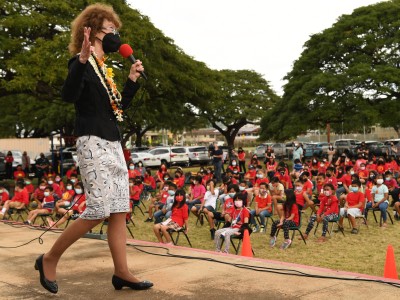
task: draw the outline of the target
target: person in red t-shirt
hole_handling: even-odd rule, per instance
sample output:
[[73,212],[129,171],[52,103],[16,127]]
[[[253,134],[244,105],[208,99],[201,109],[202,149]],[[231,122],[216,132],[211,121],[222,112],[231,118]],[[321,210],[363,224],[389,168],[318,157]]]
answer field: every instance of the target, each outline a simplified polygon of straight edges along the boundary
[[74,186],[72,182],[70,181],[67,182],[66,190],[63,194],[61,199],[56,203],[55,208],[56,213],[62,215],[66,212],[65,207],[68,207],[71,203],[75,195]]
[[315,205],[313,201],[310,198],[308,194],[304,191],[303,182],[300,180],[296,180],[295,185],[295,189],[294,189],[296,200],[296,204],[298,205],[299,209],[300,210],[304,210],[310,207],[314,214],[315,213],[316,213]]
[[173,181],[175,185],[176,185],[178,189],[182,189],[184,186],[185,181],[185,177],[184,176],[180,170],[177,170],[175,173],[175,177]]
[[164,243],[163,236],[165,239],[167,244],[173,245],[170,234],[169,234],[168,230],[178,231],[184,226],[186,235],[188,231],[188,218],[189,216],[188,211],[188,207],[185,202],[186,198],[186,192],[182,189],[177,189],[174,196],[174,201],[172,205],[171,212],[171,217],[165,221],[154,225],[153,230],[157,238],[160,243]]
[[240,147],[239,146],[237,156],[238,156],[240,172],[242,173],[246,173],[246,156],[246,152]]
[[255,184],[255,182],[257,171],[254,166],[250,165],[247,172],[245,173],[244,178],[246,181],[250,181],[253,186]]
[[48,176],[47,180],[47,184],[53,188],[53,192],[58,198],[59,200],[62,196],[62,193],[60,187],[56,182],[55,184],[54,177],[52,176]]
[[0,213],[0,219],[3,219],[6,212],[11,208],[20,209],[27,208],[29,204],[29,194],[25,187],[25,183],[22,181],[17,181],[15,188],[15,193],[14,197],[10,200],[8,200],[5,202],[3,207]]
[[169,191],[169,186],[166,184],[159,192],[156,196],[151,199],[151,203],[149,206],[148,215],[149,215],[145,222],[152,222],[153,220],[153,210],[157,211],[163,208],[167,201],[167,199],[169,196],[168,189]]
[[264,182],[261,182],[259,188],[259,193],[260,194],[255,197],[256,206],[255,204],[255,209],[250,212],[251,216],[252,214],[251,222],[254,227],[253,232],[257,232],[258,231],[258,227],[255,218],[255,216],[259,216],[261,224],[260,233],[265,233],[266,217],[271,217],[272,215],[272,201],[271,196],[268,192],[268,183]]
[[324,188],[324,195],[320,197],[320,207],[318,210],[316,215],[311,216],[310,220],[303,238],[307,239],[309,234],[313,227],[316,220],[319,223],[323,222],[322,235],[318,240],[318,242],[326,242],[326,233],[328,229],[328,222],[338,217],[339,207],[338,200],[334,193],[335,192],[334,188],[332,184],[329,183],[324,185],[323,190]]
[[290,176],[286,173],[285,168],[279,168],[275,174],[273,175],[276,177],[277,177],[284,187],[285,189],[289,189],[291,184],[291,180]]
[[225,241],[225,246],[224,253],[229,253],[229,250],[231,242],[231,235],[239,235],[242,233],[239,231],[249,229],[248,225],[249,221],[250,214],[248,209],[243,206],[243,200],[244,194],[236,193],[233,199],[234,203],[234,210],[232,214],[232,219],[230,227],[225,227],[216,231],[214,240],[217,253],[221,251],[221,237],[223,237]]
[[64,183],[62,180],[61,176],[58,174],[56,174],[55,179],[55,183],[58,184],[61,192],[63,194],[66,190]]
[[140,189],[141,181],[140,180],[131,178],[129,180],[129,190],[131,203],[132,201],[134,205],[135,205],[139,204],[140,200],[141,188]]
[[334,187],[336,190],[338,186],[338,181],[334,174],[335,174],[334,169],[333,167],[328,167],[325,174],[326,175],[325,182],[326,183],[331,183]]
[[341,184],[342,182],[342,186],[337,188],[336,193],[336,197],[339,199],[342,194],[345,194],[342,199],[345,199],[345,196],[350,192],[349,187],[351,185],[352,179],[351,181],[351,176],[355,173],[353,167],[351,166],[346,166],[345,168],[346,174],[344,174],[340,179]]
[[139,170],[137,170],[134,163],[132,162],[134,161],[130,161],[128,165],[128,178],[137,178],[135,177],[140,176],[142,175]]
[[386,163],[384,159],[385,158],[379,158],[377,163],[376,170],[378,174],[384,174],[386,170]]
[[77,172],[76,167],[74,164],[66,173],[66,175],[67,179],[71,179],[71,175],[73,174],[77,176],[78,175]]
[[30,178],[26,178],[25,181],[25,187],[28,191],[30,198],[33,193],[34,191],[34,185],[32,184],[32,180]]
[[5,201],[9,200],[9,193],[5,187],[3,186],[5,185],[0,184],[0,208],[4,205]]
[[277,170],[277,166],[278,166],[277,162],[276,162],[274,157],[269,157],[268,161],[266,163],[266,169],[268,178],[271,180],[274,176]]
[[156,190],[156,183],[154,178],[151,174],[151,170],[149,169],[147,169],[145,174],[143,183],[144,185],[144,190],[148,192],[152,192]]
[[281,227],[284,233],[284,237],[285,239],[283,243],[279,249],[286,249],[290,246],[292,242],[289,238],[289,228],[292,227],[298,226],[300,222],[299,209],[296,203],[296,197],[293,190],[285,190],[286,200],[283,206],[283,215],[280,219],[273,222],[271,228],[270,239],[269,243],[270,247],[274,247],[276,243],[276,233],[279,227]]
[[366,165],[363,163],[361,163],[358,170],[358,176],[360,180],[361,184],[365,184],[367,182],[368,178],[368,171],[366,169]]
[[22,169],[22,166],[20,165],[19,164],[16,168],[16,169],[13,174],[14,178],[14,180],[22,179],[25,178],[26,174],[25,173]]
[[343,229],[343,220],[346,215],[349,219],[353,228],[351,232],[353,234],[357,234],[358,230],[355,218],[361,216],[362,216],[364,210],[365,204],[365,195],[361,191],[361,182],[358,180],[353,180],[350,188],[351,192],[346,196],[346,201],[344,207],[340,209],[340,215],[339,226]]
[[55,205],[53,194],[53,189],[51,186],[47,186],[44,192],[44,197],[43,202],[39,204],[38,208],[30,211],[27,218],[27,221],[24,221],[24,224],[28,224],[31,225],[33,221],[34,221],[38,214],[45,214],[52,213]]

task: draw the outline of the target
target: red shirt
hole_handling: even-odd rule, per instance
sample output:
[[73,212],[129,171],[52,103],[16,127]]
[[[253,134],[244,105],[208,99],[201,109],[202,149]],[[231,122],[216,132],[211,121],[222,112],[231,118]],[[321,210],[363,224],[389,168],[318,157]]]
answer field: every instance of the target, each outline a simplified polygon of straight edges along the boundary
[[15,172],[14,170],[14,179],[16,180],[20,178],[25,178],[25,172],[21,170],[21,171],[16,170]]
[[85,210],[86,206],[86,205],[83,206],[81,210],[79,210],[79,206],[82,205],[80,204],[86,200],[86,198],[85,194],[76,194],[73,200],[74,204],[72,207],[73,211],[79,211],[77,212],[81,213]]
[[53,189],[53,191],[60,199],[62,197],[62,193],[59,185],[55,183],[54,183],[51,185]]
[[[262,195],[257,195],[255,199],[256,204],[257,202],[257,207],[260,208],[264,208],[268,206],[268,204],[272,204],[271,195],[267,193],[267,196],[265,197],[260,196]],[[266,209],[270,212],[272,212],[272,207],[271,205],[269,209]]]
[[246,154],[243,150],[243,152],[238,153],[238,157],[239,161],[245,161],[245,158]]
[[34,191],[34,187],[32,183],[29,184],[24,187],[27,189],[27,190],[29,194],[32,194]]
[[372,163],[374,164],[368,164],[366,165],[366,169],[368,172],[369,174],[369,171],[376,170],[376,164]]
[[384,180],[384,184],[389,188],[387,189],[398,188],[397,182],[393,177],[392,179],[388,181],[386,180]]
[[34,195],[34,199],[36,199],[40,201],[42,201],[44,197],[44,190],[41,190],[39,187],[35,190]]
[[275,162],[271,164],[270,162],[267,162],[266,166],[267,172],[271,172],[276,171],[277,165],[277,163]]
[[[350,174],[346,174],[344,175],[340,178],[340,182],[344,185],[346,185],[348,188],[351,184],[351,176]],[[338,183],[339,185],[339,181],[338,179]]]
[[386,165],[382,164],[383,165],[377,165],[376,170],[379,174],[383,174],[386,170]]
[[269,183],[269,179],[267,178],[257,178],[257,179],[254,186],[259,187],[259,186],[261,183],[265,183],[267,184]]
[[285,212],[285,219],[288,219],[292,214],[294,215],[293,219],[292,219],[297,226],[299,225],[299,210],[298,206],[294,204],[291,209],[290,214],[289,212]]
[[140,200],[140,196],[141,190],[139,185],[134,185],[133,188],[133,195],[131,195],[130,199],[135,200],[133,201],[138,201]]
[[306,190],[308,190],[312,191],[309,193],[312,194],[313,187],[313,183],[308,179],[307,180],[304,184],[303,187],[303,191],[306,192],[308,191]]
[[69,180],[71,177],[71,175],[76,175],[77,177],[77,171],[75,170],[70,169],[66,172],[66,176]]
[[3,189],[3,191],[4,192],[0,193],[0,203],[5,202],[7,200],[9,200],[9,193],[7,192]]
[[254,186],[255,183],[255,180],[257,171],[254,169],[252,170],[248,170],[245,175],[245,177],[248,177]]
[[182,207],[178,208],[179,207],[174,207],[172,208],[171,219],[175,222],[181,227],[185,224],[185,222],[188,218],[188,207],[185,203]]
[[240,228],[241,226],[244,222],[245,218],[248,218],[249,220],[249,214],[250,216],[248,209],[244,208],[237,209],[235,208],[232,215],[232,221],[236,220],[236,223],[231,227],[234,228]]
[[25,204],[27,206],[29,203],[29,194],[26,188],[24,188],[21,192],[16,191],[14,197],[10,200],[13,201],[20,202]]
[[178,188],[182,188],[184,185],[185,181],[185,177],[183,176],[182,176],[178,178],[175,178],[173,182],[177,185]]
[[304,190],[303,190],[299,192],[297,191],[295,191],[296,203],[302,207],[305,205]]
[[5,162],[8,163],[12,163],[14,160],[13,156],[9,155],[8,154],[5,158]]
[[53,209],[54,207],[54,197],[52,195],[48,195],[50,196],[44,197],[42,204],[42,208]]
[[347,193],[346,200],[349,206],[355,206],[359,204],[360,203],[362,203],[360,209],[363,213],[364,208],[364,204],[365,198],[364,194],[361,192],[355,192],[357,193],[352,192],[348,194]]
[[147,185],[151,186],[151,188],[155,190],[156,188],[156,184],[155,179],[151,176],[146,175],[144,178],[144,183]]
[[335,187],[333,188],[337,189],[338,183],[337,178],[333,176],[329,177],[326,177],[325,182],[326,183],[330,183]]
[[289,176],[285,172],[285,175],[282,175],[282,174],[278,172],[273,176],[278,177],[278,178],[285,188],[286,190],[287,186],[289,188],[291,188],[291,180]]
[[233,166],[231,165],[227,168],[233,171],[232,172],[236,171],[239,172],[240,172],[240,170],[239,166]]
[[164,204],[166,204],[167,199],[169,196],[169,195],[168,191],[163,191],[161,195],[160,201],[158,201]]
[[337,197],[334,195],[332,195],[328,197],[324,195],[322,195],[319,197],[320,203],[320,207],[317,212],[317,215],[321,215],[322,214],[327,215],[335,213],[338,214],[339,212],[339,206]]
[[226,214],[228,214],[232,216],[234,211],[235,211],[234,202],[232,198],[228,197],[229,198],[226,198],[224,203],[223,210]]

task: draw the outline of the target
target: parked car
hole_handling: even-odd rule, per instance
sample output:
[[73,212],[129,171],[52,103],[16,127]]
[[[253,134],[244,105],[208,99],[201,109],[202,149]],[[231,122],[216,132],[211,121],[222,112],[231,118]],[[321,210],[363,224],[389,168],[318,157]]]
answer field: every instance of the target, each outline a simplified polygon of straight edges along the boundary
[[388,146],[381,142],[377,141],[365,141],[365,144],[370,154],[372,154],[376,156],[383,156],[387,154],[388,152]]
[[205,164],[207,165],[211,163],[211,159],[210,157],[208,148],[205,146],[188,146],[190,147],[186,147],[189,159],[189,165],[200,164]]
[[148,152],[131,152],[131,160],[136,164],[140,162],[141,162],[144,167],[158,167],[161,165],[161,161],[159,157],[156,157],[152,154]]
[[75,162],[75,164],[78,168],[78,164],[77,151],[76,147],[67,147],[63,149],[63,152],[68,151],[66,152],[71,152],[74,160]]
[[0,179],[4,179],[6,175],[5,164],[5,154],[2,152],[0,152]]
[[318,157],[321,157],[327,154],[327,150],[329,145],[329,143],[325,142],[321,142],[319,143],[310,143],[304,144],[305,146],[304,153],[304,157],[311,157],[315,155]]
[[147,152],[151,149],[149,147],[145,146],[137,147],[135,146],[131,148],[131,152],[133,153],[134,151],[135,153],[142,152]]
[[341,155],[343,153],[350,154],[348,155],[353,156],[357,154],[357,148],[361,143],[360,141],[352,139],[339,139],[341,140],[336,140],[334,144],[334,148],[336,149],[336,153],[337,155]]
[[168,167],[172,165],[188,165],[189,163],[189,158],[185,148],[183,147],[178,147],[173,146],[169,147],[160,147],[149,150],[149,153],[153,154],[155,157],[160,159],[161,163],[165,163]]

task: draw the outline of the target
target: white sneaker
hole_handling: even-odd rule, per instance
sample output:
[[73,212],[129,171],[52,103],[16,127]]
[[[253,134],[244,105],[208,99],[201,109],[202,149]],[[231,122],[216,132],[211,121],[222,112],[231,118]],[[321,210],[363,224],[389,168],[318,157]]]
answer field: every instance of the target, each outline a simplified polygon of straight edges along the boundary
[[289,239],[287,240],[285,240],[281,246],[280,249],[284,250],[286,249],[291,245],[292,241]]
[[272,236],[274,237],[271,237],[269,244],[271,248],[275,246],[276,242],[276,236]]
[[260,233],[265,233],[265,226],[261,226],[260,231]]

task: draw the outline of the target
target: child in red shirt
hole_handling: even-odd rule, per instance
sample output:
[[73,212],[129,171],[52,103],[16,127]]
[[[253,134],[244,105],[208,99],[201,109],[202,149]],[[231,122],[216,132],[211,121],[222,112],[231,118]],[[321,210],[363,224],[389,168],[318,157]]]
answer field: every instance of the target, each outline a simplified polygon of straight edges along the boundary
[[140,186],[141,184],[140,180],[130,178],[129,180],[129,184],[130,198],[131,202],[135,205],[139,204],[140,198],[141,190]]
[[283,228],[284,234],[285,239],[283,243],[280,248],[282,250],[286,249],[290,246],[292,242],[289,238],[289,228],[292,227],[298,226],[300,221],[299,210],[298,206],[296,204],[296,197],[293,190],[285,190],[286,200],[283,206],[283,211],[284,213],[282,218],[273,222],[271,228],[270,239],[269,243],[270,247],[274,247],[276,243],[276,233],[279,227]]
[[157,238],[160,243],[164,243],[163,238],[164,237],[166,241],[165,243],[171,245],[173,244],[168,230],[172,230],[176,231],[180,230],[184,225],[186,234],[188,230],[188,207],[185,202],[186,198],[186,192],[182,189],[177,189],[174,196],[174,201],[172,205],[171,212],[171,218],[163,222],[154,225],[153,230]]
[[271,217],[272,215],[272,200],[271,196],[268,192],[268,183],[262,182],[264,183],[260,183],[259,190],[259,195],[256,196],[255,199],[256,204],[255,209],[250,212],[251,216],[252,214],[251,222],[254,227],[253,232],[257,232],[258,231],[258,227],[256,223],[255,216],[259,216],[261,224],[260,233],[265,233],[266,217]]
[[318,240],[318,242],[326,242],[326,233],[328,229],[328,222],[338,217],[339,207],[338,200],[334,193],[334,188],[332,184],[329,183],[324,185],[323,190],[324,188],[324,195],[320,197],[320,207],[316,214],[311,217],[305,233],[303,238],[307,239],[309,234],[312,229],[314,225],[315,219],[318,223],[323,222],[322,235]]
[[6,200],[2,209],[0,213],[0,219],[3,219],[6,212],[11,208],[20,209],[27,208],[29,204],[29,194],[25,187],[25,183],[22,181],[17,181],[16,184],[15,189],[15,193],[14,197],[10,200]]
[[231,235],[239,235],[241,234],[240,230],[248,229],[249,216],[250,216],[249,210],[243,206],[243,195],[239,193],[236,193],[233,199],[234,201],[234,210],[232,214],[232,219],[230,227],[225,227],[216,231],[214,240],[217,252],[221,252],[221,237],[223,237],[225,241],[225,246],[224,253],[229,253],[229,249],[231,242]]
[[5,201],[9,200],[9,194],[8,192],[3,185],[0,185],[0,208],[5,202]]
[[351,234],[357,234],[358,230],[355,218],[362,215],[364,210],[365,204],[365,195],[361,191],[361,182],[358,180],[353,180],[350,188],[351,192],[346,196],[346,201],[344,207],[340,209],[340,215],[339,226],[343,229],[343,224],[344,216],[348,217],[352,225],[352,229]]

